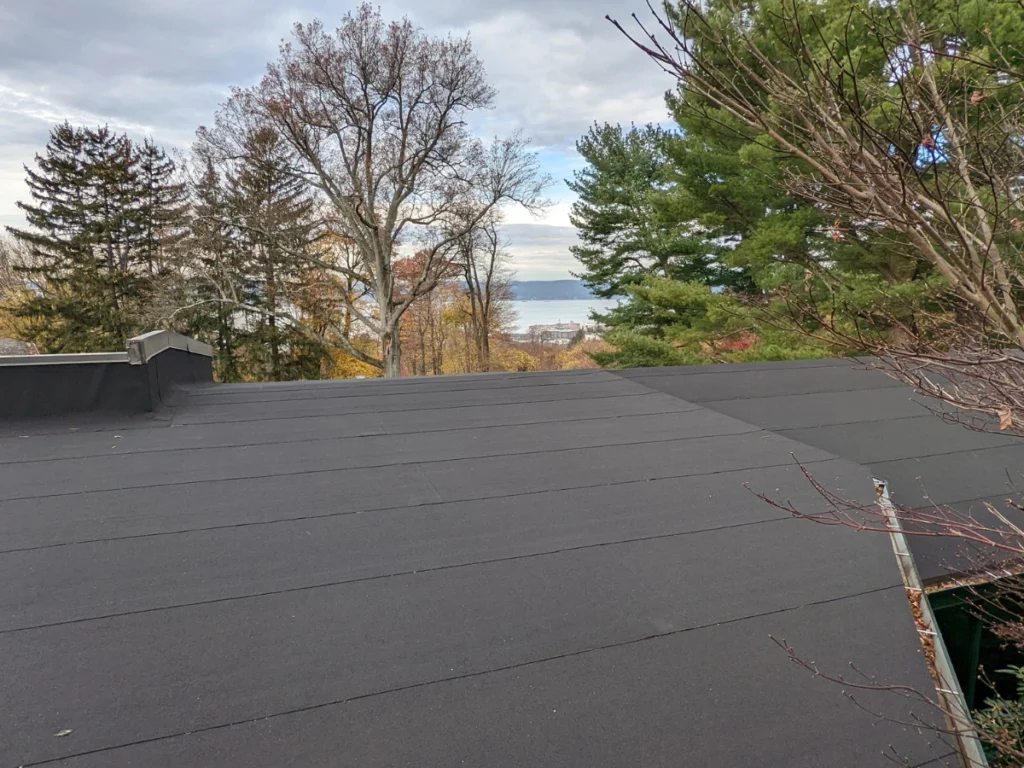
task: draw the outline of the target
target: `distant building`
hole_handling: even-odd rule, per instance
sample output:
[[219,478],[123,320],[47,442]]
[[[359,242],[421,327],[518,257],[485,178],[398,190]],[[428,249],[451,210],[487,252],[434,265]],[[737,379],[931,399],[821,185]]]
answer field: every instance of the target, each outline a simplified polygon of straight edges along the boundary
[[566,323],[545,324],[531,325],[526,333],[518,333],[512,335],[513,340],[521,342],[537,342],[567,345],[582,335],[582,339],[587,340],[598,338],[604,327],[597,323],[566,322]]
[[12,339],[0,337],[0,356],[10,356],[35,355],[39,354],[38,349],[34,343],[20,341]]

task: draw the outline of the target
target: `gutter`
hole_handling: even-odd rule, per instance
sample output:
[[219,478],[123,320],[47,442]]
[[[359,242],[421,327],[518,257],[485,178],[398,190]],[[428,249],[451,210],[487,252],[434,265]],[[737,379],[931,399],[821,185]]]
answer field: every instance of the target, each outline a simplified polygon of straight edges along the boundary
[[955,748],[964,766],[968,768],[988,768],[988,763],[964,696],[939,629],[922,581],[895,508],[890,499],[887,483],[883,480],[874,479],[878,503],[883,513],[924,653],[946,720],[948,729],[955,741]]

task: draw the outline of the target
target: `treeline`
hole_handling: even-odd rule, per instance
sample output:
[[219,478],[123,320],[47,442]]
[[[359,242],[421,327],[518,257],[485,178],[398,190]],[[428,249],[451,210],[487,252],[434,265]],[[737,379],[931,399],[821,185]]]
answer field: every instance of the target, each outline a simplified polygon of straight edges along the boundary
[[43,352],[80,352],[120,350],[129,336],[157,327],[168,327],[210,342],[215,347],[217,375],[223,381],[290,379],[330,375],[336,362],[328,327],[339,319],[335,294],[342,286],[314,263],[332,257],[332,243],[317,218],[314,195],[286,169],[280,138],[269,130],[254,131],[247,139],[246,155],[229,163],[215,157],[201,141],[179,165],[150,140],[137,143],[106,128],[83,128],[64,123],[53,130],[45,151],[26,172],[31,199],[19,204],[29,226],[10,229],[4,249],[13,279],[7,281],[8,328],[21,338],[34,341]]
[[[28,226],[11,228],[1,250],[4,273],[0,334],[33,341],[46,353],[121,349],[129,336],[156,327],[170,328],[209,342],[216,349],[216,376],[226,381],[489,370],[495,362],[491,346],[507,327],[510,274],[500,238],[502,210],[512,204],[539,210],[548,179],[539,173],[536,157],[519,135],[482,142],[469,133],[467,116],[491,105],[494,95],[468,39],[430,37],[407,21],[388,23],[366,3],[330,32],[321,23],[299,24],[260,84],[235,91],[185,155],[172,159],[149,139],[140,143],[107,129],[59,125],[27,174],[30,198],[19,204]],[[432,313],[450,322],[430,332],[460,336],[461,354],[436,343],[427,360],[423,318]],[[418,339],[417,354],[403,365],[402,347]]]
[[[588,164],[569,184],[579,197],[570,214],[582,242],[571,250],[581,265],[580,276],[597,296],[622,299],[619,306],[595,318],[609,328],[606,338],[616,349],[597,357],[604,366],[625,367],[812,358],[856,352],[838,339],[819,336],[815,323],[804,324],[792,301],[794,291],[828,304],[849,317],[895,309],[901,318],[912,320],[916,302],[924,302],[935,292],[935,271],[910,251],[905,236],[872,223],[849,227],[814,201],[791,196],[785,187],[792,161],[764,145],[757,134],[724,129],[718,119],[695,109],[686,95],[671,94],[668,102],[677,127],[596,125],[576,145]],[[842,285],[841,298],[829,290],[836,281]]]
[[[582,243],[573,248],[586,284],[599,296],[624,298],[623,305],[601,317],[616,351],[599,357],[603,365],[626,366],[798,358],[857,353],[903,341],[926,342],[941,327],[961,335],[946,321],[974,316],[974,333],[990,328],[1015,341],[1023,337],[1017,325],[1021,294],[1021,103],[1019,34],[1024,16],[1019,4],[931,2],[913,10],[908,3],[791,2],[735,6],[714,0],[708,4],[670,4],[665,22],[686,52],[666,101],[673,126],[595,125],[576,145],[587,164],[569,184],[579,197],[571,212]],[[919,29],[926,48],[958,52],[970,46],[972,59],[914,59],[910,29]],[[655,59],[661,49],[640,35]]]

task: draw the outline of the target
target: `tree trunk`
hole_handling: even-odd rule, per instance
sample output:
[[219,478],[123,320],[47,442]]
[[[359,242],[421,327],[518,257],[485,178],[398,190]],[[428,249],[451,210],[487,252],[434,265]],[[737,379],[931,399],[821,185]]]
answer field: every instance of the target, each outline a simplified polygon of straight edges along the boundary
[[270,339],[271,353],[271,379],[278,382],[281,378],[280,361],[280,350],[276,318],[275,314],[271,314],[268,319],[271,335]]
[[280,361],[280,349],[276,313],[276,278],[273,261],[274,255],[270,250],[264,248],[264,255],[266,259],[267,269],[266,275],[267,281],[267,300],[269,312],[268,321],[270,331],[271,365],[270,379],[274,381],[281,380]]
[[381,332],[381,346],[382,350],[383,374],[384,378],[396,378],[401,376],[401,348],[399,336],[397,328],[392,327]]
[[480,321],[478,343],[479,367],[482,372],[490,372],[490,365],[489,334],[490,333],[489,322],[485,314],[481,314]]

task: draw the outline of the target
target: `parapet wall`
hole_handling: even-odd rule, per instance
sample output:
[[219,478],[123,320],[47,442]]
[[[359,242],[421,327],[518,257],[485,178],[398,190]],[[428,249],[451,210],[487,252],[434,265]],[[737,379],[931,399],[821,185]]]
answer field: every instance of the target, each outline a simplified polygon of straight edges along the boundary
[[157,410],[169,404],[172,393],[180,386],[212,383],[212,348],[208,345],[169,331],[155,331],[130,339],[124,352],[46,355],[0,356],[0,418],[35,418],[93,412],[138,413]]

